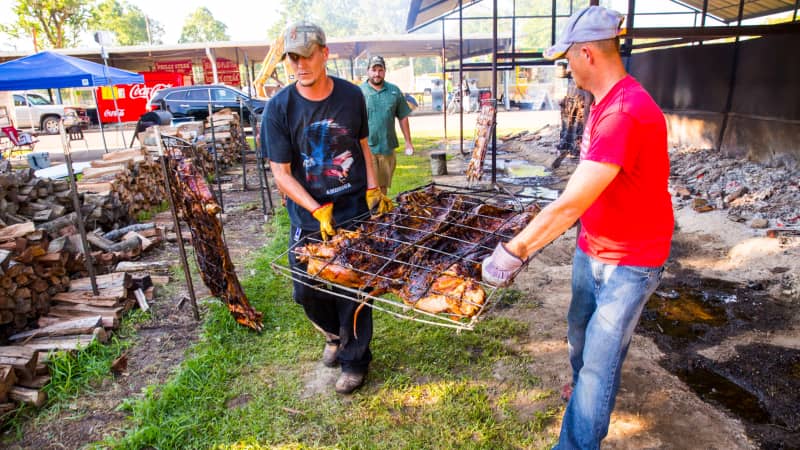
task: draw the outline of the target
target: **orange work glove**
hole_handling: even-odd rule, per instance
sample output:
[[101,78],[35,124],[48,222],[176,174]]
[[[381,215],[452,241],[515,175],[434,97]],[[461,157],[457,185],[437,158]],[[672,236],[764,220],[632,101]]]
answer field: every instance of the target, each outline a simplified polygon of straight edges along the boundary
[[322,239],[325,241],[334,236],[336,232],[333,226],[333,203],[329,202],[320,206],[312,212],[312,216],[320,222],[320,231]]
[[377,187],[366,190],[366,200],[369,210],[371,211],[377,208],[377,213],[382,214],[391,211],[394,206],[391,200],[383,193],[379,187]]

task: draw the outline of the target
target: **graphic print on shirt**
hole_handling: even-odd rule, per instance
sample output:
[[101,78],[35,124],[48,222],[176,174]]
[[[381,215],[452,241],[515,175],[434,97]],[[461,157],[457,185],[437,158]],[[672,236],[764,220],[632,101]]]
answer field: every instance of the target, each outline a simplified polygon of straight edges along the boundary
[[302,144],[305,150],[302,154],[307,186],[311,195],[332,195],[345,190],[351,186],[349,180],[349,170],[354,162],[353,153],[354,149],[347,148],[346,139],[339,138],[348,135],[349,130],[330,119],[326,119],[312,123],[306,127],[303,133],[304,142]]

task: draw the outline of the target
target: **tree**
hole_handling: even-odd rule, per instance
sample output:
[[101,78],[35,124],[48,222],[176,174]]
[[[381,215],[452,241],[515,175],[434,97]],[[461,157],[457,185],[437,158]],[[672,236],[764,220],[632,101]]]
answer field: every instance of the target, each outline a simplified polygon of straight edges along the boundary
[[227,33],[227,25],[220,21],[215,19],[210,11],[205,7],[200,7],[187,17],[183,26],[181,35],[178,42],[181,43],[198,42],[223,41],[231,39]]
[[[395,34],[403,33],[408,5],[408,0],[404,0],[401,4],[393,3],[391,7],[387,7],[385,0],[281,0],[280,13],[280,18],[269,30],[268,40],[275,39],[288,24],[300,21],[310,21],[322,27],[328,38]],[[363,19],[368,16],[368,20]]]
[[89,15],[89,5],[84,0],[17,0],[13,7],[13,12],[16,16],[16,22],[9,25],[2,25],[2,31],[16,38],[32,37],[35,48],[61,48],[74,46],[78,43],[80,33],[85,30]]
[[92,9],[89,25],[92,29],[113,31],[117,44],[122,45],[151,44],[161,44],[164,31],[160,23],[144,14],[141,9],[122,0],[103,0]]

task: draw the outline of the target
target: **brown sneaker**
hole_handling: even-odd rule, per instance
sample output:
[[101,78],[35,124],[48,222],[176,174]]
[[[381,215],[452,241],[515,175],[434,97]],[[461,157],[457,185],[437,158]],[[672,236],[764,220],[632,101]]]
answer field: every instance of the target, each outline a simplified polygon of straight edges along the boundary
[[326,342],[323,352],[322,357],[322,363],[327,367],[336,367],[338,364],[337,355],[338,357],[339,344]]
[[342,372],[335,385],[335,392],[342,394],[349,394],[358,388],[362,386],[365,380],[365,374],[363,373]]

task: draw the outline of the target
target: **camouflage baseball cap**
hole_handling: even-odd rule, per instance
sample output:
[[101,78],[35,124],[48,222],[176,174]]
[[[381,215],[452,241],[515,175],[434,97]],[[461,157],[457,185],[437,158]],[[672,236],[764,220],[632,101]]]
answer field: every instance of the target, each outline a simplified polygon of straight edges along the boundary
[[386,67],[385,63],[384,58],[378,55],[373,55],[369,60],[368,64],[368,68],[370,69],[376,65],[379,65],[385,69]]
[[312,53],[315,43],[321,47],[326,46],[326,38],[323,31],[319,26],[309,22],[299,22],[288,27],[284,33],[284,51],[282,57],[283,59],[289,53],[294,53],[304,57],[309,57]]

